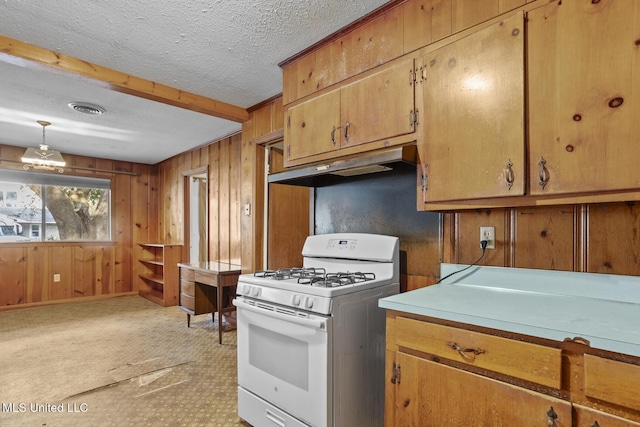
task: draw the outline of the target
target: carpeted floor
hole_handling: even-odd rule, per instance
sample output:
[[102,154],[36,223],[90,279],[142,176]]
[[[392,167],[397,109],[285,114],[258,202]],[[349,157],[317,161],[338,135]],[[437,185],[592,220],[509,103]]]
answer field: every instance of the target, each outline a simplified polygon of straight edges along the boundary
[[249,426],[237,417],[237,389],[236,330],[224,332],[222,346],[217,343],[217,325],[212,322],[211,315],[192,316],[191,329],[186,327],[186,314],[175,307],[163,308],[141,297],[131,296],[98,301],[19,310],[0,313],[0,426],[190,426]]

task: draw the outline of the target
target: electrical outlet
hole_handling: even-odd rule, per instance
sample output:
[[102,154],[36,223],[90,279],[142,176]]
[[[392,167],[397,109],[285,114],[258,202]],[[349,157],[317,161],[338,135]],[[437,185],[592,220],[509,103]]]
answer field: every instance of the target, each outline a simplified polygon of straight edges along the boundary
[[61,278],[60,274],[54,274],[53,277],[53,282],[60,282]]
[[480,227],[480,241],[485,240],[488,242],[486,248],[489,249],[495,249],[495,227]]

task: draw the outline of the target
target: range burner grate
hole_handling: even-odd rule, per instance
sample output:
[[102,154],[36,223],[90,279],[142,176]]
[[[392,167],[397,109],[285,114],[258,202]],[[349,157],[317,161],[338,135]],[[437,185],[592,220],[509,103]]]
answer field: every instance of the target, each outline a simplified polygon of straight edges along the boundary
[[280,280],[297,279],[297,282],[302,285],[308,285],[320,287],[336,287],[363,282],[375,279],[375,273],[349,272],[327,273],[324,268],[305,267],[307,268],[288,268],[276,270],[261,270],[254,273],[254,277],[269,278],[276,280]]
[[308,268],[288,268],[276,270],[264,270],[255,272],[253,276],[258,277],[271,278],[275,280],[298,279],[297,280],[326,275],[325,268],[306,267]]
[[376,279],[374,273],[348,272],[339,272],[337,273],[329,273],[308,278],[298,279],[298,282],[302,284],[307,284],[312,286],[325,287],[336,287],[358,283]]

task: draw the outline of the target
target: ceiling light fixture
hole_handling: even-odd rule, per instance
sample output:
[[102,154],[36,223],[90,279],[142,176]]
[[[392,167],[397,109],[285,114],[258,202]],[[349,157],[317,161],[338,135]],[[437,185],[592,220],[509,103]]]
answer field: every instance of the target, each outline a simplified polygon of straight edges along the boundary
[[28,148],[25,152],[21,159],[24,164],[23,167],[26,171],[31,168],[41,170],[56,170],[60,173],[63,173],[66,163],[60,152],[54,150],[50,150],[45,140],[45,127],[52,124],[49,122],[40,120],[36,122],[42,126],[42,142],[39,149],[33,148]]
[[106,113],[106,111],[103,107],[93,104],[81,102],[70,102],[68,105],[70,108],[78,112],[91,115],[101,115]]

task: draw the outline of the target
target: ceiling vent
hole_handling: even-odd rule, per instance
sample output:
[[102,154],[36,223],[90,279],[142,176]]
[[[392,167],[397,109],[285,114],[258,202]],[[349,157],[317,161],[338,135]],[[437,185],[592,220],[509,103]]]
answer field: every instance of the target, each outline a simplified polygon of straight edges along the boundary
[[78,102],[72,102],[68,104],[70,108],[78,112],[91,115],[101,115],[107,112],[105,109],[99,106],[93,104]]

